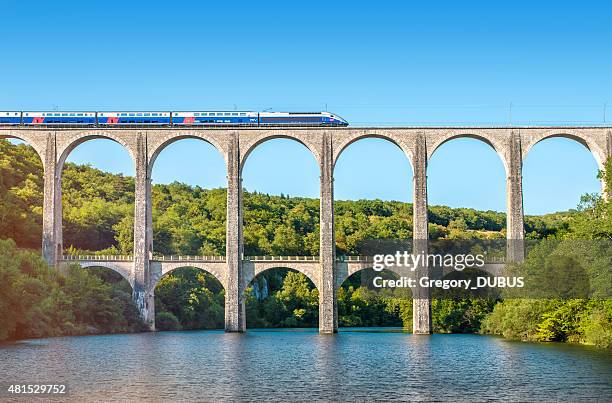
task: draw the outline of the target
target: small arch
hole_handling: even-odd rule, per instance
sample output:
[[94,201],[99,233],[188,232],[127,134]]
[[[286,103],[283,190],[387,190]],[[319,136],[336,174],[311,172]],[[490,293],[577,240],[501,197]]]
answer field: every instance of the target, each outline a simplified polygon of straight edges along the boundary
[[204,267],[192,264],[171,266],[160,278],[156,280],[152,290],[155,300],[155,321],[157,330],[185,330],[208,329],[223,329],[225,313],[225,286],[213,272]]
[[[302,272],[291,268],[276,265],[276,267],[269,267],[258,272],[247,284],[245,291],[247,328],[291,327],[317,327],[319,323],[319,292],[316,286],[309,277]],[[268,275],[262,275],[266,271]]]
[[151,177],[156,159],[163,150],[170,145],[178,141],[186,139],[195,139],[204,141],[212,146],[220,153],[226,164],[227,164],[227,155],[224,149],[216,139],[204,132],[195,132],[193,133],[174,133],[169,135],[162,140],[150,154],[148,165],[148,177]]
[[130,269],[121,266],[121,265],[110,262],[91,261],[93,262],[85,262],[79,263],[81,267],[85,269],[88,268],[95,268],[99,267],[111,270],[116,273],[120,275],[123,279],[127,281],[133,289],[134,284],[132,276],[130,276]]
[[[270,140],[279,139],[287,139],[295,141],[304,146],[311,154],[314,158],[318,166],[320,166],[321,160],[320,154],[317,148],[307,140],[308,133],[306,133],[306,138],[302,138],[302,136],[298,136],[289,132],[279,131],[265,131],[260,134],[251,144],[249,144],[245,150],[241,150],[240,175],[242,176],[243,169],[250,154],[260,145]],[[311,138],[319,138],[319,136],[314,136]]]
[[247,287],[257,276],[269,270],[274,269],[286,269],[298,272],[304,275],[314,284],[315,288],[319,289],[319,284],[318,280],[316,276],[316,269],[313,267],[303,267],[299,265],[272,263],[267,264],[265,263],[255,263],[252,271],[250,270],[245,270],[245,276],[244,280]]
[[[343,286],[345,282],[351,278],[356,275],[360,275],[361,273],[370,272],[381,273],[374,270],[372,266],[368,265],[363,266],[358,266],[354,267],[348,266],[346,273],[342,273],[338,276],[336,288],[338,289]],[[381,272],[390,273],[398,277],[406,276],[406,273],[394,267],[388,267],[384,269]]]
[[192,268],[197,269],[210,275],[214,277],[221,285],[225,289],[226,286],[224,276],[219,271],[209,267],[205,265],[195,263],[187,264],[181,263],[183,264],[177,264],[169,265],[162,264],[162,268],[161,275],[157,278],[153,280],[152,288],[155,289],[161,279],[166,276],[178,270],[188,268]]
[[[20,135],[16,135],[11,131],[9,135],[4,134],[0,134],[0,139],[5,139],[9,140],[11,139],[18,140],[23,142],[34,149],[38,155],[42,163],[44,169],[45,161],[45,154],[44,149],[41,148],[39,144],[35,139],[21,133]],[[46,138],[45,141],[46,144]]]
[[340,327],[356,327],[368,326],[397,327],[412,328],[412,311],[413,297],[411,287],[394,287],[388,283],[382,283],[389,280],[396,281],[408,275],[402,275],[395,270],[387,268],[377,272],[370,267],[363,267],[355,270],[338,286],[338,321]]
[[334,148],[334,156],[333,165],[334,171],[337,162],[342,154],[348,147],[354,143],[364,139],[373,138],[385,140],[395,145],[403,152],[407,159],[410,165],[412,170],[414,171],[413,160],[414,157],[410,148],[406,146],[399,140],[388,134],[384,133],[370,132],[366,132],[355,136],[350,138],[346,141],[340,143],[337,152]]

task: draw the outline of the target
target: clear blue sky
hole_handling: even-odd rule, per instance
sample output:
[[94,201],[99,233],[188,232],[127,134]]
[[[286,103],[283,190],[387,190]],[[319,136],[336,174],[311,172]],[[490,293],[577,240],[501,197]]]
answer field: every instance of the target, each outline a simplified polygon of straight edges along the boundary
[[[502,5],[489,2],[452,3],[358,2],[223,2],[36,2],[5,0],[1,6],[0,44],[3,56],[0,65],[0,109],[157,110],[230,109],[320,110],[326,107],[356,125],[401,124],[508,123],[511,102],[513,122],[602,122],[604,102],[612,102],[612,5],[601,2],[513,2]],[[444,145],[432,158],[429,174],[431,203],[505,211],[503,169],[493,151],[474,140],[457,140]],[[557,139],[539,143],[524,165],[525,203],[527,213],[542,213],[575,207],[580,194],[599,190],[594,161],[581,145]],[[394,146],[374,139],[347,148],[336,170],[336,197],[412,200],[410,165]],[[245,169],[245,186],[250,190],[297,195],[318,196],[318,174],[312,157],[297,143],[279,140],[264,144],[251,155]],[[179,180],[209,187],[225,185],[222,161],[210,146],[185,142],[160,155],[153,177],[156,182]],[[116,172],[133,173],[128,157],[113,144],[97,140],[78,147],[69,158]],[[612,104],[608,109],[608,120],[612,120]]]

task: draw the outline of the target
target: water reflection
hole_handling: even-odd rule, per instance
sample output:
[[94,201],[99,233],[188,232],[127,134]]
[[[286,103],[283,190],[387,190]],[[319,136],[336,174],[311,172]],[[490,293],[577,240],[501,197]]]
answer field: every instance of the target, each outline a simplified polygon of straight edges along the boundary
[[123,401],[141,398],[150,401],[190,399],[201,401],[241,401],[264,400],[287,401],[357,401],[372,400],[419,401],[442,400],[468,401],[479,400],[604,400],[612,394],[612,355],[600,350],[583,347],[554,344],[544,345],[511,342],[495,337],[468,335],[413,336],[398,329],[348,329],[335,336],[319,335],[315,329],[301,330],[252,330],[245,334],[229,334],[221,331],[165,332],[144,334],[54,338],[0,345],[0,376],[4,383],[68,383],[71,401]]

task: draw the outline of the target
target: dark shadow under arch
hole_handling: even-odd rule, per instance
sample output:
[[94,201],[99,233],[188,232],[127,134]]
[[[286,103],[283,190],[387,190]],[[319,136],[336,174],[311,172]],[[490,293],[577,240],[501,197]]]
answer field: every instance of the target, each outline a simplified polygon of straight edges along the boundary
[[124,274],[119,272],[113,268],[101,265],[97,266],[92,265],[90,266],[83,267],[83,270],[90,272],[101,279],[106,283],[116,286],[122,291],[131,296],[133,291],[132,285],[130,283],[128,279],[124,277]]
[[154,290],[155,298],[155,305],[156,329],[161,330],[185,330],[208,329],[222,329],[224,325],[225,291],[222,284],[215,276],[200,268],[184,266],[172,270],[164,274],[157,283]]
[[[338,290],[338,322],[340,327],[402,327],[406,329],[412,329],[412,290],[408,287],[393,287],[388,283],[384,283],[380,280],[391,280],[397,282],[401,278],[398,274],[389,270],[376,271],[371,268],[364,268],[352,274],[344,280]],[[377,287],[377,285],[384,285],[384,287]]]
[[267,269],[259,273],[248,285],[245,290],[247,328],[318,327],[319,301],[319,293],[314,283],[305,275],[294,269],[283,267],[276,267]]

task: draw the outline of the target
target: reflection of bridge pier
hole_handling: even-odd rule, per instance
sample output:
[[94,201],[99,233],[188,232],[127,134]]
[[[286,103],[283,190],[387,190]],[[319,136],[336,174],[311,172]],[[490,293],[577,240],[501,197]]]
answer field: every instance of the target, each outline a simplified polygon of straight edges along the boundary
[[[364,262],[338,262],[335,257],[333,172],[336,161],[347,146],[360,139],[370,137],[383,138],[395,144],[405,153],[413,167],[413,225],[414,249],[427,249],[428,230],[427,209],[427,163],[437,148],[446,142],[459,137],[476,138],[490,145],[498,154],[505,168],[507,180],[507,261],[523,260],[522,162],[531,148],[540,141],[550,137],[568,137],[585,145],[592,153],[601,169],[607,157],[612,156],[612,129],[608,127],[539,127],[535,128],[230,128],[166,128],[154,129],[30,128],[0,129],[0,138],[19,138],[30,144],[42,159],[44,171],[44,192],[42,249],[45,259],[54,267],[62,261],[62,245],[61,173],[68,154],[78,145],[92,138],[108,138],[126,147],[136,167],[135,193],[134,254],[125,260],[103,257],[77,260],[82,266],[103,265],[121,273],[132,285],[136,302],[144,319],[154,328],[153,288],[163,274],[181,266],[196,266],[213,273],[222,283],[226,292],[226,331],[245,331],[244,291],[248,283],[257,273],[272,267],[290,267],[306,274],[320,290],[320,332],[334,333],[338,326],[336,295],[339,284]],[[250,153],[262,142],[279,137],[294,139],[309,149],[319,165],[321,174],[320,233],[320,256],[299,260],[261,260],[243,257],[242,210],[242,168]],[[212,144],[223,156],[227,165],[228,190],[227,207],[226,256],[208,260],[176,261],[170,257],[153,258],[151,204],[151,172],[157,156],[168,144],[183,138],[197,138]],[[414,297],[414,333],[431,333],[431,300],[428,293],[420,289]],[[427,268],[420,268],[419,274],[428,274]]]

